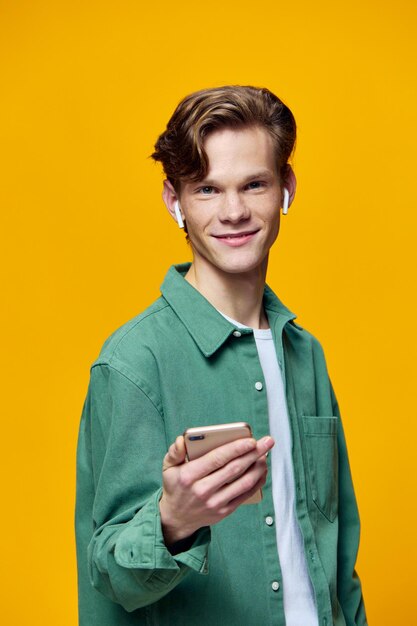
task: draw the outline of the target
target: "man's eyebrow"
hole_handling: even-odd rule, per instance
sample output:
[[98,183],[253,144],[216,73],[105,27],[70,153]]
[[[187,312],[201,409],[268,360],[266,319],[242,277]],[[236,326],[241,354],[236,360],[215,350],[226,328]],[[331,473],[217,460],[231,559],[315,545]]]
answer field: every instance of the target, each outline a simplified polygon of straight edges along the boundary
[[[242,183],[244,184],[251,181],[265,178],[269,179],[273,178],[273,172],[268,169],[263,169],[249,174],[242,179]],[[219,182],[212,178],[208,177],[194,183],[194,185],[200,186],[212,186],[214,187],[219,185]]]
[[267,178],[271,178],[273,177],[273,173],[271,170],[267,169],[263,169],[256,172],[245,177],[244,181],[247,182],[251,180],[258,179]]

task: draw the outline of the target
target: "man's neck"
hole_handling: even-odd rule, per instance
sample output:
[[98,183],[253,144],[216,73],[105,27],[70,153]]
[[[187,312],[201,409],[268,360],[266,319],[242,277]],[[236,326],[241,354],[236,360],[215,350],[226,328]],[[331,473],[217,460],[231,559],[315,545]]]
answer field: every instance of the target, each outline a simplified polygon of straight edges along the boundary
[[221,272],[216,268],[211,266],[200,269],[199,264],[194,262],[191,266],[185,278],[195,288],[217,309],[229,317],[249,327],[263,329],[270,328],[263,306],[263,297],[267,265],[267,258],[264,263],[259,267],[248,273],[237,274]]

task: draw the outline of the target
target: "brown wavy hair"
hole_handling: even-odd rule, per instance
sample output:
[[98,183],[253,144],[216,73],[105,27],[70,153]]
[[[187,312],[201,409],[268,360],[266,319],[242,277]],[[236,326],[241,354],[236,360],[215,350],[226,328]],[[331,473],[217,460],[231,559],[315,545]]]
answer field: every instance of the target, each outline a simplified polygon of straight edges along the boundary
[[152,158],[162,163],[163,169],[167,178],[178,193],[182,181],[200,181],[206,176],[208,169],[208,158],[204,148],[204,141],[210,133],[222,128],[238,128],[252,126],[259,126],[265,128],[273,139],[278,172],[283,179],[296,139],[296,124],[292,112],[279,98],[267,89],[248,86],[225,86],[194,92],[183,99],[177,107],[167,125],[166,129],[158,138]]

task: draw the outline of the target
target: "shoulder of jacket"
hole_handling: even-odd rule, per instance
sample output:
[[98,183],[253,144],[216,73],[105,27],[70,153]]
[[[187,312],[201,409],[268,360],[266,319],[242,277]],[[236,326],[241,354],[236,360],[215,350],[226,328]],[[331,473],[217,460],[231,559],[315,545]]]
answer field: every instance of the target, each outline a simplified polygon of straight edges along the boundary
[[112,333],[104,343],[98,357],[92,365],[103,364],[111,364],[113,358],[121,351],[128,350],[134,346],[137,350],[141,343],[146,344],[147,340],[152,333],[155,318],[161,315],[165,310],[170,308],[165,299],[161,296],[142,312],[124,324]]
[[286,328],[287,332],[297,337],[298,340],[310,346],[313,352],[323,354],[323,349],[321,344],[317,337],[300,325],[293,320],[291,320],[287,323]]

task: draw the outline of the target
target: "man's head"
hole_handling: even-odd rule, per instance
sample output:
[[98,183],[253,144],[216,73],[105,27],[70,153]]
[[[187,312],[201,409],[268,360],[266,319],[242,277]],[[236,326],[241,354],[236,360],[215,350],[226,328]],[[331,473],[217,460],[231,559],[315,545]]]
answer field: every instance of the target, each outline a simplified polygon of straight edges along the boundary
[[206,176],[209,164],[203,143],[211,133],[227,128],[234,129],[257,126],[265,129],[270,135],[273,141],[277,171],[281,180],[285,180],[288,161],[294,147],[296,136],[296,124],[290,109],[276,96],[267,89],[247,86],[225,86],[195,92],[181,101],[168,123],[167,128],[160,136],[155,145],[154,160],[161,162],[168,180],[179,195],[182,182],[202,180]]
[[205,90],[190,95],[179,104],[163,134],[159,137],[153,158],[162,162],[167,178],[164,182],[163,199],[171,216],[181,225],[182,221],[193,252],[193,269],[208,282],[214,270],[218,276],[254,273],[255,276],[266,272],[269,251],[279,233],[280,211],[286,190],[291,204],[295,193],[296,180],[288,161],[294,146],[296,129],[294,119],[289,109],[268,90],[237,86]]

